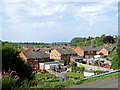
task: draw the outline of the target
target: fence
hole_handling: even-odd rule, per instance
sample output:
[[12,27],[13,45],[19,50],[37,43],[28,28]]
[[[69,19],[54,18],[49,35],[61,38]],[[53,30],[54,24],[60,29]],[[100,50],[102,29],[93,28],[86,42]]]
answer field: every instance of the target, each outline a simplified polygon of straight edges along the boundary
[[[105,75],[112,74],[117,72],[120,73],[120,70],[116,70],[114,71],[113,71],[101,74],[97,75],[91,76],[87,78],[82,79],[82,81],[84,81],[90,78],[100,77],[101,76]],[[79,81],[81,80],[76,80],[76,82]]]

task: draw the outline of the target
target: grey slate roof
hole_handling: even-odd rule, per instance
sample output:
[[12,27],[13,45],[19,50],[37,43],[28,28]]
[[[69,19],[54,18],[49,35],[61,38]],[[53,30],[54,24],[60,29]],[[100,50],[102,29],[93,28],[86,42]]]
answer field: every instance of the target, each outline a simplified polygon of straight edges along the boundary
[[96,49],[90,46],[81,46],[80,48],[85,51],[96,51]]
[[90,46],[85,47],[87,46],[81,46],[80,48],[85,51],[99,51],[103,48],[104,48],[108,51],[113,51],[116,46],[114,45],[107,45],[103,46],[97,47],[94,48]]
[[116,46],[114,45],[108,45],[104,47],[107,51],[113,51],[114,50]]
[[60,48],[55,49],[61,54],[77,54],[73,49],[69,48],[66,49]]
[[33,49],[28,51],[26,50],[24,50],[22,51],[27,58],[27,59],[36,58],[48,58],[50,56],[48,54],[44,54],[46,53],[42,51],[33,51]]
[[102,47],[97,47],[93,48],[97,51],[100,51],[104,46],[100,46]]
[[43,51],[47,51],[47,52],[53,49],[51,48],[42,48],[39,50]]

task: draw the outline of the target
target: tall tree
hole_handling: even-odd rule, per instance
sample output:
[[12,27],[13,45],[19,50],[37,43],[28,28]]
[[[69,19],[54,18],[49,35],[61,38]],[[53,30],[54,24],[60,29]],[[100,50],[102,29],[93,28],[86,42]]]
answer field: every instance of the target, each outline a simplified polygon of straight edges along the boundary
[[113,37],[111,36],[106,36],[103,40],[104,43],[115,43],[115,41]]
[[30,65],[29,64],[25,64],[24,61],[25,60],[21,60],[23,59],[19,57],[19,55],[20,51],[18,49],[14,48],[13,47],[12,45],[8,44],[9,45],[4,45],[2,48],[2,69],[6,71],[8,71],[9,68],[11,68],[11,70],[15,70],[16,71],[18,76],[22,79],[28,78],[26,79],[31,79],[33,74],[32,73],[32,69]]
[[117,43],[116,49],[112,55],[112,62],[111,67],[114,69],[120,69],[120,38],[119,36]]

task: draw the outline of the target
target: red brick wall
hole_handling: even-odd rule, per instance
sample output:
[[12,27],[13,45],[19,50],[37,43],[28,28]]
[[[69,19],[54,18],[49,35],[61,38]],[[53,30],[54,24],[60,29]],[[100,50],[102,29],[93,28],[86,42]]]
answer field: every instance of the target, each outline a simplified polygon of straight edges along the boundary
[[39,63],[44,62],[49,62],[49,58],[44,58],[43,61],[40,61],[38,58],[38,61],[34,61],[34,59],[27,59],[28,63],[29,63],[36,67],[37,64],[38,66],[37,71],[39,68]]
[[96,55],[96,51],[93,51],[93,53],[91,53],[91,50],[89,54],[88,51],[85,51],[85,55]]

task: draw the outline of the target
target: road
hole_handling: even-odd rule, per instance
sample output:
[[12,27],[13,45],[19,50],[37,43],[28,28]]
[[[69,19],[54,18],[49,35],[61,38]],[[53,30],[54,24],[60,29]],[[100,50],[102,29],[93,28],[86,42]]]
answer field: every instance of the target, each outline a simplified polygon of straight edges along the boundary
[[[118,88],[118,78],[113,78],[115,79],[109,79],[99,80],[87,83],[79,84],[81,85],[75,85],[68,88]],[[119,77],[119,79],[120,79],[120,78]]]

